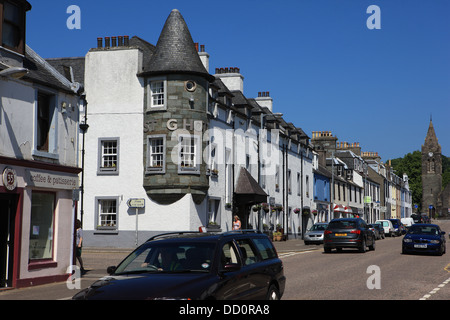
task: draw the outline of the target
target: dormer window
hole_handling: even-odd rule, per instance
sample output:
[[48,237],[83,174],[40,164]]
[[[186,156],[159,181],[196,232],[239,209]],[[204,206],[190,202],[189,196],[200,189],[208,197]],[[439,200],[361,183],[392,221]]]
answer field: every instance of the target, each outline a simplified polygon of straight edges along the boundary
[[3,47],[21,54],[24,54],[25,50],[25,12],[30,9],[30,5],[27,3],[29,7],[25,7],[5,0],[0,0],[0,4],[1,38],[1,44]]

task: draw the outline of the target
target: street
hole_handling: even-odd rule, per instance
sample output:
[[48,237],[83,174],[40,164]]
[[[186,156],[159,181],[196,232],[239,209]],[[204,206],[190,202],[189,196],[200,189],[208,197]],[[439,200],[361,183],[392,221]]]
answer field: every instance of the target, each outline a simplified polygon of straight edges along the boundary
[[[422,255],[401,255],[401,247],[402,237],[388,238],[376,241],[376,250],[360,253],[356,250],[350,249],[344,250],[340,253],[334,251],[326,255],[322,250],[306,252],[287,256],[283,259],[287,281],[286,289],[283,299],[288,300],[392,300],[446,300],[450,299],[450,257],[448,252],[442,256]],[[450,231],[450,221],[438,222],[446,233],[447,249],[449,244],[448,232]],[[378,271],[379,277],[379,289],[375,287],[376,283],[374,269]]]
[[[402,236],[393,238],[387,237],[376,242],[376,250],[361,253],[353,249],[345,249],[339,253],[334,251],[325,255],[322,246],[313,245],[305,246],[301,240],[291,240],[283,242],[275,242],[279,255],[283,261],[287,282],[283,300],[443,300],[450,300],[450,256],[448,252],[442,256],[422,255],[401,255]],[[67,283],[56,283],[33,287],[0,291],[0,300],[66,300],[71,298],[79,289],[74,287],[68,288]],[[104,251],[91,249],[84,252],[83,256],[88,272],[82,278],[78,288],[85,288],[101,277],[106,275],[106,266],[118,264],[130,251],[120,250]],[[449,242],[450,220],[437,222],[446,233],[447,249],[449,249]]]

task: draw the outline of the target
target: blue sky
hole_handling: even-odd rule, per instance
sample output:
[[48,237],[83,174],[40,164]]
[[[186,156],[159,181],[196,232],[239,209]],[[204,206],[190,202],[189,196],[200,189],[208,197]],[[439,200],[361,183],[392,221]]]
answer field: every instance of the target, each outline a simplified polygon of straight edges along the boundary
[[[286,121],[292,122],[311,136],[313,131],[329,130],[343,142],[359,142],[363,151],[378,152],[384,161],[421,149],[426,135],[431,114],[436,132],[444,155],[450,156],[450,18],[450,1],[446,0],[243,0],[212,1],[208,0],[178,1],[130,0],[126,2],[97,0],[28,0],[33,7],[27,17],[27,43],[44,58],[84,56],[90,48],[95,47],[97,37],[127,35],[140,37],[156,45],[163,26],[172,9],[179,9],[187,23],[195,42],[205,45],[210,57],[210,73],[220,67],[239,67],[244,77],[244,94],[249,98],[256,97],[259,91],[269,91],[274,101],[274,112],[282,112]],[[70,15],[66,11],[71,4],[81,8],[81,30],[69,30],[65,24]],[[380,7],[381,29],[368,30],[366,22],[372,15],[366,12],[370,4]]]

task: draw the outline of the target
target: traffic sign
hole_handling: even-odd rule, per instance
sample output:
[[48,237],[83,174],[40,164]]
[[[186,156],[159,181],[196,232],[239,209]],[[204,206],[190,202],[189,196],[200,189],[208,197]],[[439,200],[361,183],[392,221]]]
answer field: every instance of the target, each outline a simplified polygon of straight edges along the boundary
[[144,208],[145,206],[145,199],[143,198],[132,198],[127,201],[128,208]]

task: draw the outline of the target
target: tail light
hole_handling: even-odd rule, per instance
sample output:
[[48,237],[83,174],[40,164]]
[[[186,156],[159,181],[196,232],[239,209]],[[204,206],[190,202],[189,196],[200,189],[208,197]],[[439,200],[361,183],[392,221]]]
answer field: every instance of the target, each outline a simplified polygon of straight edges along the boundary
[[358,229],[356,230],[352,230],[349,232],[355,234],[359,234],[362,232]]
[[324,233],[325,234],[330,234],[333,232],[329,230],[325,230]]

